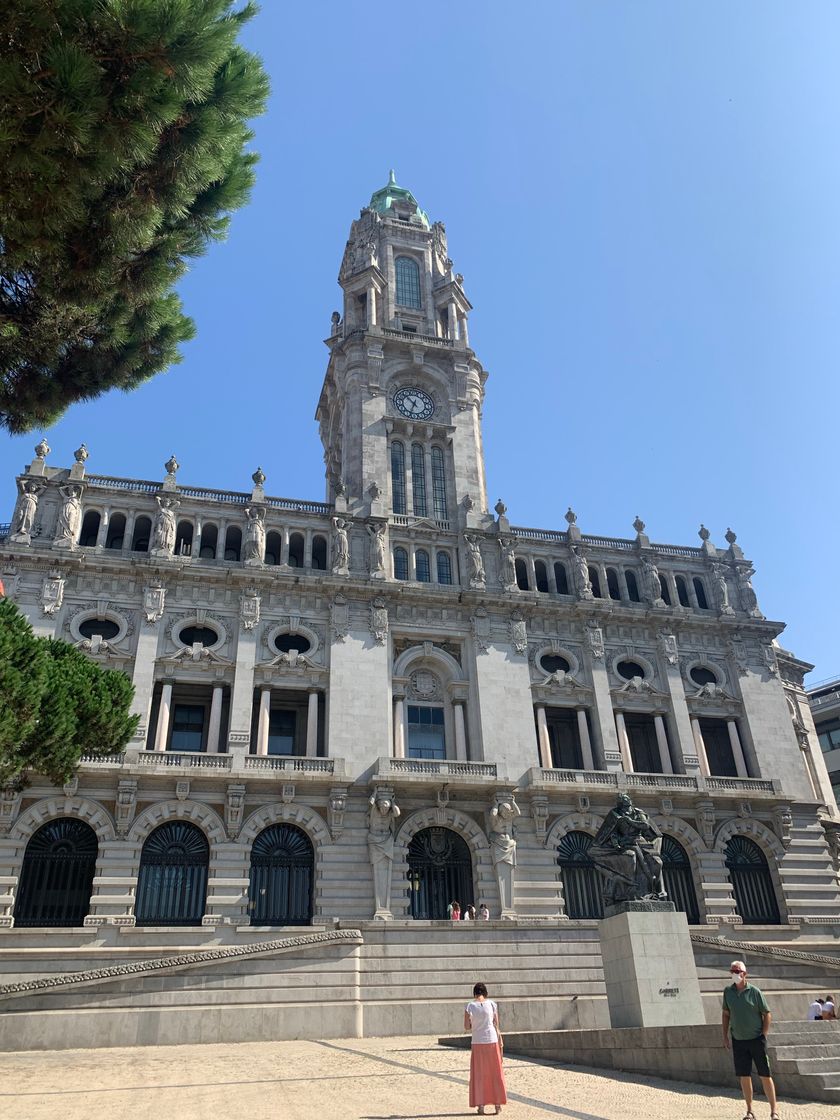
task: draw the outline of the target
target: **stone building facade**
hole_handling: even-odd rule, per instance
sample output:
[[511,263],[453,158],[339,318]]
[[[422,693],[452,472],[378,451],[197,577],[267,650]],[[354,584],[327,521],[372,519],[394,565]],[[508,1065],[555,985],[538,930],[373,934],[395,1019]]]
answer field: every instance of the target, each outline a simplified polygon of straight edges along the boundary
[[64,638],[132,678],[141,728],[120,756],[84,758],[75,781],[57,790],[35,776],[25,790],[0,793],[0,949],[35,928],[52,928],[55,944],[86,929],[115,944],[119,934],[154,939],[178,925],[180,943],[233,942],[287,925],[440,919],[454,896],[514,923],[592,921],[599,906],[585,849],[619,791],[629,791],[664,832],[668,889],[698,927],[751,927],[751,936],[820,941],[838,934],[837,809],[802,685],[807,666],[777,645],[783,624],[764,618],[752,586],[753,568],[731,531],[720,549],[701,525],[697,546],[655,544],[638,517],[627,540],[585,534],[571,509],[561,530],[511,526],[504,503],[487,504],[481,421],[487,375],[470,345],[464,277],[454,271],[443,224],[431,222],[393,176],[352,224],[339,275],[344,307],[332,316],[327,369],[316,413],[327,467],[325,501],[272,497],[261,467],[242,492],[184,485],[174,456],[157,482],[90,473],[84,444],[69,467],[52,466],[45,441],[18,481],[18,501],[0,546],[0,572],[7,591],[41,634]]

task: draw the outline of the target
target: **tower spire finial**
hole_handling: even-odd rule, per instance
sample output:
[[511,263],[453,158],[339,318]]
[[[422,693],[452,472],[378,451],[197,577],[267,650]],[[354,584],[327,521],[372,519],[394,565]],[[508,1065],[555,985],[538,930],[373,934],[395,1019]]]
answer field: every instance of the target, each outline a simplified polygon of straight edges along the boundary
[[395,173],[394,169],[389,169],[389,181],[388,185],[396,185],[396,180]]

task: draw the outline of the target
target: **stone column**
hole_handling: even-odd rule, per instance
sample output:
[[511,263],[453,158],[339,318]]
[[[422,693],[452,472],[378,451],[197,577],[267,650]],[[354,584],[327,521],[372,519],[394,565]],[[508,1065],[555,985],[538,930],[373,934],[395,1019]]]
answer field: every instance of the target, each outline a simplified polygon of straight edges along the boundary
[[306,728],[306,756],[310,758],[317,757],[318,749],[318,694],[316,690],[311,690],[308,695],[307,725]]
[[173,685],[167,681],[162,687],[155,739],[155,751],[162,752],[166,750],[170,721],[170,711]]
[[280,566],[288,566],[289,558],[289,544],[290,532],[288,526],[283,526],[281,529],[281,553],[279,561]]
[[393,728],[394,739],[393,748],[393,757],[398,758],[406,758],[405,717],[405,702],[403,698],[395,698],[394,703]]
[[697,717],[691,715],[690,719],[695,747],[699,762],[701,773],[706,777],[710,776],[710,768],[700,725]]
[[260,692],[260,700],[258,724],[256,755],[267,756],[268,750],[269,725],[271,701],[271,687],[263,687]]
[[223,688],[220,684],[213,687],[209,722],[207,744],[207,753],[218,753],[220,736]]
[[525,557],[525,558],[529,584],[529,589],[533,592],[537,591],[536,573],[534,560],[533,556],[529,555]]
[[600,585],[601,583],[601,597],[604,599],[610,599],[606,565],[600,562],[597,566]]
[[239,633],[236,655],[236,666],[231,698],[228,738],[229,752],[235,749],[240,754],[248,753],[250,749],[254,686],[254,669],[256,658],[256,629],[248,631],[241,627]]
[[654,723],[662,770],[662,774],[673,774],[673,770],[666,730],[663,717],[659,714],[654,714]]
[[372,327],[377,325],[376,303],[376,287],[371,284],[367,290],[367,304],[368,326]]
[[603,658],[598,659],[593,658],[590,663],[593,685],[594,700],[593,717],[593,727],[595,734],[596,744],[600,749],[605,769],[615,771],[622,769],[618,756],[621,749],[617,736],[616,726],[611,699],[609,681]]
[[540,763],[541,767],[545,769],[551,769],[553,764],[549,732],[546,716],[545,705],[539,704],[536,708],[538,736],[538,743]]
[[100,517],[100,522],[97,534],[96,544],[96,548],[100,550],[105,548],[110,519],[110,508],[105,508]]
[[622,767],[626,773],[634,773],[633,769],[632,756],[623,713],[620,711],[615,711],[615,720],[619,747],[622,763]]
[[729,719],[727,723],[731,747],[738,777],[743,778],[749,777],[749,773],[747,767],[741,743],[736,720]]
[[589,770],[594,770],[595,766],[586,711],[583,709],[577,709],[577,715],[578,727],[582,758],[584,769]]
[[626,602],[630,601],[629,591],[627,585],[625,568],[621,567],[617,567],[617,575],[620,593],[622,600]]
[[674,758],[677,771],[689,774],[697,774],[700,764],[693,761],[696,751],[685,694],[685,690],[679,667],[676,650],[665,652],[660,658],[660,664],[665,678],[670,701],[671,727],[673,740]]
[[126,518],[126,522],[124,538],[123,551],[132,551],[134,530],[137,514],[135,510],[127,511]]
[[448,334],[450,340],[455,341],[457,337],[457,318],[456,305],[454,301],[450,301],[447,306]]
[[455,701],[453,705],[453,711],[455,731],[455,743],[456,761],[467,762],[467,749],[465,723],[464,706],[463,702],[459,701]]
[[467,346],[469,346],[468,318],[465,313],[460,318],[461,341]]
[[304,536],[304,544],[303,567],[308,569],[312,569],[312,551],[313,535],[311,530],[306,530]]
[[143,621],[139,632],[132,677],[132,683],[134,687],[134,696],[131,706],[131,713],[140,715],[140,723],[135,741],[145,747],[148,737],[154,682],[155,669],[159,638],[160,620],[152,625]]

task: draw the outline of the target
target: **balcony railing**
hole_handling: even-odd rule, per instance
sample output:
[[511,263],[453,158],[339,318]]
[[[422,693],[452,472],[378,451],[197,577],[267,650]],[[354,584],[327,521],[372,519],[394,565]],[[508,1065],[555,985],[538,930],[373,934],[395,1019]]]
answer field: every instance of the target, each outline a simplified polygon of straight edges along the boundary
[[552,769],[535,769],[530,773],[542,782],[565,785],[599,785],[617,788],[635,788],[649,790],[681,790],[695,792],[776,793],[776,786],[772,780],[726,777],[707,777],[692,775],[677,775],[634,773],[626,773],[622,771],[593,771],[574,769]]
[[311,758],[266,756],[244,756],[244,766],[245,770],[258,771],[289,772],[334,773],[335,765],[335,760]]
[[389,772],[393,774],[432,776],[466,777],[497,778],[497,768],[495,764],[489,763],[468,762],[445,760],[405,759],[390,758],[380,760],[380,773]]

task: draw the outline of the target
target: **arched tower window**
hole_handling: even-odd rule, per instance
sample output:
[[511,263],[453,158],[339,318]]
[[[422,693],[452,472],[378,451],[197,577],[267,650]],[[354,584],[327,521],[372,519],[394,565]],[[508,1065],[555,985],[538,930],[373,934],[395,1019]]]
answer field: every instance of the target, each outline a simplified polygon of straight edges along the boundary
[[574,919],[599,919],[603,917],[603,907],[598,873],[589,855],[589,849],[593,841],[592,837],[586,833],[578,831],[571,831],[562,838],[557,850],[557,858],[564,890],[565,908],[568,917]]
[[529,590],[528,574],[526,564],[524,559],[517,557],[515,560],[515,572],[517,587],[521,590]]
[[218,544],[218,528],[215,524],[209,523],[203,523],[201,529],[201,533],[199,541],[199,559],[215,560]]
[[675,583],[680,606],[685,607],[690,607],[688,596],[686,582],[683,576],[679,574],[675,576]]
[[439,520],[444,520],[448,519],[445,475],[445,467],[443,450],[439,447],[433,446],[431,452],[434,517]]
[[137,925],[200,925],[205,907],[209,859],[209,844],[204,834],[197,826],[185,821],[170,821],[153,830],[145,841],[141,854],[135,912]]
[[420,270],[416,261],[409,257],[402,256],[395,259],[396,286],[396,302],[401,306],[420,309],[421,305]]
[[182,556],[190,556],[192,552],[193,534],[194,530],[192,522],[185,520],[178,523],[175,544],[175,555]]
[[406,514],[406,485],[405,462],[405,447],[400,441],[394,441],[391,446],[391,473],[392,495],[392,506],[394,514]]
[[415,561],[416,579],[421,582],[431,582],[429,553],[423,549],[418,549],[415,554]]
[[666,893],[677,909],[685,913],[690,924],[699,924],[700,918],[690,860],[683,846],[671,836],[663,836],[661,852],[663,863],[663,876]]
[[116,513],[111,516],[108,527],[105,549],[120,550],[123,548],[126,528],[126,518],[124,514],[120,513]]
[[290,535],[289,542],[289,546],[288,563],[290,567],[302,568],[304,561],[304,537],[302,533],[295,532]]
[[96,545],[101,519],[99,511],[89,510],[84,515],[80,534],[79,543],[82,547],[93,547]]
[[426,489],[425,466],[425,457],[423,445],[414,442],[411,450],[413,507],[414,516],[425,517],[428,513]]
[[281,557],[282,547],[282,538],[281,534],[275,531],[270,531],[267,535],[266,541],[265,564],[273,566],[279,565]]
[[463,838],[450,829],[435,826],[420,831],[411,840],[408,850],[408,875],[411,917],[422,920],[445,920],[448,916],[447,906],[454,900],[460,901],[462,907],[474,904],[474,891],[471,858],[469,848]]
[[394,549],[394,578],[398,580],[408,580],[409,576],[408,554],[405,548],[398,547]]
[[282,823],[265,828],[253,842],[251,855],[249,897],[250,921],[252,925],[307,925],[311,922],[314,872],[314,853],[311,841],[303,830],[290,824]]
[[625,570],[625,579],[627,586],[629,599],[634,602],[640,602],[640,597],[636,577],[634,572],[630,570]]
[[237,526],[228,526],[225,533],[224,554],[225,561],[233,561],[237,562],[241,559],[242,535],[241,529]]
[[326,538],[320,535],[314,535],[312,543],[312,563],[311,565],[314,570],[326,570],[327,564],[327,545]]
[[699,577],[693,577],[693,584],[699,608],[705,610],[709,609],[705,586],[702,579]]
[[607,583],[607,589],[609,598],[613,600],[621,600],[621,595],[618,580],[617,572],[611,568],[606,569]]
[[559,561],[554,561],[554,569],[555,581],[558,594],[569,595],[568,575],[565,565]]
[[589,580],[591,585],[592,593],[595,598],[602,598],[602,593],[598,569],[590,565],[588,569]]
[[549,589],[547,572],[545,563],[541,560],[535,560],[535,574],[536,590],[541,593],[548,593]]
[[451,560],[449,554],[445,552],[439,551],[436,558],[438,583],[443,584],[452,584],[452,571]]
[[132,551],[145,552],[149,551],[149,543],[152,525],[150,517],[142,516],[136,519],[134,529],[132,544]]
[[97,835],[87,823],[73,818],[60,818],[43,824],[29,840],[24,856],[14,917],[15,927],[81,926],[88,913],[98,849]]
[[780,916],[773,883],[766,857],[757,844],[745,837],[736,834],[727,843],[725,849],[725,861],[736,902],[736,910],[746,924],[780,924]]

